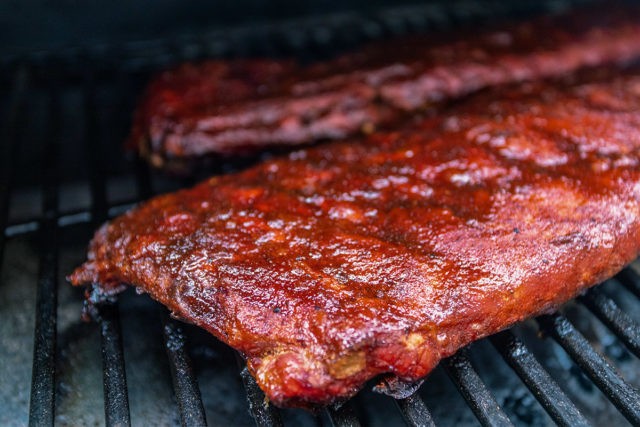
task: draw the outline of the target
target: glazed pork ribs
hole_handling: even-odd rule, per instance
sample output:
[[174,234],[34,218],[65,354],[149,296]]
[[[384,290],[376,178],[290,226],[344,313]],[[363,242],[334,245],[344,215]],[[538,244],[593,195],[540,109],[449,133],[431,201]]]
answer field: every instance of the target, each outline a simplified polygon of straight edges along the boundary
[[129,143],[155,165],[184,173],[206,155],[250,153],[270,147],[304,144],[319,140],[338,139],[395,123],[409,112],[414,112],[436,102],[460,97],[482,88],[522,81],[565,75],[582,68],[627,61],[640,57],[640,15],[637,8],[603,14],[601,10],[586,10],[559,17],[548,17],[506,28],[444,36],[428,35],[376,42],[332,60],[307,66],[285,60],[212,60],[197,64],[186,64],[161,74],[150,84],[137,109]]
[[441,114],[399,130],[299,150],[234,174],[213,177],[190,189],[153,198],[100,228],[90,245],[88,260],[69,277],[74,285],[94,284],[92,295],[118,293],[126,284],[137,287],[168,307],[177,317],[200,326],[243,354],[260,387],[274,404],[294,406],[325,404],[353,395],[371,378],[388,373],[410,382],[426,376],[440,361],[468,343],[508,327],[523,319],[553,310],[583,290],[616,273],[637,256],[640,245],[640,74],[612,71],[588,81],[537,83],[479,93],[444,110]]

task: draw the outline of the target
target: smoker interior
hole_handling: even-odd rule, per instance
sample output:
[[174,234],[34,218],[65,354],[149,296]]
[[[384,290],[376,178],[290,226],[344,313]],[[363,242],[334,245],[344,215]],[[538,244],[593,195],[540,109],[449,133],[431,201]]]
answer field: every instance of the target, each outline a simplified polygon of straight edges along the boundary
[[[322,58],[367,40],[411,32],[438,31],[500,19],[516,19],[538,13],[553,13],[584,1],[505,2],[469,1],[386,8],[368,13],[344,13],[153,40],[28,53],[0,58],[0,108],[2,151],[0,159],[0,314],[0,425],[176,425],[372,425],[532,425],[616,425],[640,424],[640,330],[640,265],[634,265],[551,315],[528,321],[488,339],[480,340],[439,365],[415,394],[393,398],[371,392],[374,381],[346,404],[311,413],[300,410],[279,410],[267,404],[236,353],[201,330],[171,319],[165,309],[144,295],[129,291],[101,308],[98,322],[81,322],[82,290],[70,287],[63,277],[84,260],[87,242],[98,225],[152,195],[187,186],[195,181],[161,175],[121,149],[136,99],[151,74],[173,63],[205,57],[263,56],[294,56],[306,61]],[[213,166],[215,174],[245,167],[258,159],[228,160]]]

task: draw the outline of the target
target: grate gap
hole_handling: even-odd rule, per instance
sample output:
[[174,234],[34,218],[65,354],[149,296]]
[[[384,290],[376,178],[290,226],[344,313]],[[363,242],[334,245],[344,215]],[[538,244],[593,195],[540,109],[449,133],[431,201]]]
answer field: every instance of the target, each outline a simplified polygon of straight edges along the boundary
[[194,374],[191,361],[186,350],[186,339],[179,323],[171,318],[166,310],[164,312],[162,320],[163,324],[163,333],[166,350],[170,366],[174,390],[180,414],[182,426],[207,426],[205,412],[198,384]]
[[627,267],[614,277],[619,281],[631,292],[637,297],[640,298],[640,275],[637,274],[633,268]]
[[135,166],[136,180],[138,189],[138,193],[140,200],[147,200],[153,193],[153,188],[151,180],[151,176],[148,164],[140,156],[136,156],[135,161]]
[[423,400],[419,397],[418,392],[416,392],[406,398],[398,399],[394,399],[407,425],[411,427],[436,427],[431,414]]
[[26,67],[19,67],[14,74],[8,110],[6,117],[6,122],[3,128],[3,132],[0,138],[2,142],[2,152],[0,156],[1,165],[0,170],[0,226],[3,231],[0,235],[0,267],[1,269],[4,253],[4,249],[6,238],[5,233],[8,223],[11,188],[14,175],[14,167],[20,143],[21,133],[23,126],[23,111],[25,107],[26,97],[26,93],[28,82],[28,73]]
[[95,81],[93,73],[87,72],[85,75],[83,85],[83,108],[85,116],[84,125],[84,136],[87,149],[90,176],[89,180],[91,196],[91,217],[95,226],[107,220],[107,211],[108,211],[106,195],[105,169],[103,162],[104,156],[102,152],[101,136],[102,134],[98,129],[97,109],[98,107],[95,97]]
[[578,365],[633,425],[640,425],[640,394],[623,379],[574,327],[563,315],[557,314],[540,316],[537,320],[543,331],[552,336],[564,349]]
[[490,337],[490,341],[509,365],[518,375],[554,421],[558,425],[567,427],[580,426],[589,426],[590,424],[537,360],[524,344],[509,331],[504,331]]
[[469,405],[475,415],[483,426],[514,426],[510,421],[473,367],[467,355],[467,351],[463,349],[453,356],[443,361],[443,367]]

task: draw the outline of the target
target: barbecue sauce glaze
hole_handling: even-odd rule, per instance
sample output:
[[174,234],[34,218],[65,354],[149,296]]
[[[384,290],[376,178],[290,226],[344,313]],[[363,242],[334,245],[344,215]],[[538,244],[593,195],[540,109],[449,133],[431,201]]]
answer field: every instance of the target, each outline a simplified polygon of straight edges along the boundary
[[263,163],[239,173],[213,177],[193,188],[153,198],[105,225],[94,236],[87,261],[69,277],[74,285],[95,283],[101,293],[117,292],[125,284],[136,286],[167,306],[176,316],[204,328],[246,356],[249,368],[270,400],[278,405],[303,406],[326,404],[353,395],[369,378],[388,373],[408,381],[424,377],[443,359],[465,345],[539,313],[551,311],[586,288],[614,274],[637,256],[640,244],[640,75],[612,70],[593,75],[586,81],[539,83],[481,93],[397,130],[301,150]]

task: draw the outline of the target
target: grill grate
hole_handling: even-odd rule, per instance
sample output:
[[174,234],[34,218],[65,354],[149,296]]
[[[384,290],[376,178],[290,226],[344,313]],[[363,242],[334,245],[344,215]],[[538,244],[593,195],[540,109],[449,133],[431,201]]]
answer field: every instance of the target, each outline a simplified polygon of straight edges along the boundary
[[[5,114],[0,182],[0,260],[4,260],[6,239],[15,237],[37,235],[40,241],[33,356],[33,364],[29,419],[30,425],[53,425],[55,420],[56,392],[56,345],[58,272],[61,228],[84,223],[94,228],[107,219],[121,213],[138,200],[146,199],[157,192],[154,177],[146,164],[139,160],[133,161],[133,172],[137,195],[130,200],[109,203],[108,185],[109,167],[106,145],[115,142],[101,131],[97,92],[103,70],[98,66],[78,66],[81,58],[88,64],[115,67],[118,87],[126,98],[137,85],[135,80],[147,70],[173,61],[213,54],[218,56],[228,54],[228,40],[203,38],[191,43],[133,45],[124,50],[136,52],[121,62],[118,55],[111,65],[96,60],[94,52],[83,56],[73,51],[54,64],[50,57],[38,60],[14,58],[4,62],[4,70],[11,79],[12,91]],[[360,33],[341,33],[334,29],[318,27],[303,34],[289,31],[268,39],[268,52],[299,52],[311,46],[320,57],[331,50],[331,44],[410,31],[447,27],[457,23],[463,24],[499,12],[506,16],[505,2],[492,2],[486,10],[473,1],[449,10],[433,4],[420,9],[420,13],[391,13],[359,22]],[[540,331],[554,338],[590,379],[632,424],[640,424],[640,396],[593,347],[564,315],[555,314],[538,318]],[[86,158],[82,159],[88,166],[89,207],[61,210],[60,205],[60,173],[61,143],[60,91],[69,75],[75,75],[81,73],[81,100]],[[11,189],[17,183],[15,165],[25,127],[42,124],[31,116],[25,105],[32,86],[44,86],[47,100],[41,181],[42,208],[40,214],[10,222]],[[523,342],[511,332],[502,332],[488,339],[555,422],[560,425],[586,425],[590,423]],[[105,420],[107,425],[131,425],[131,421],[119,307],[115,301],[100,306],[98,315],[102,352]],[[162,318],[164,343],[180,420],[183,425],[207,425],[204,406],[182,325],[171,318],[165,309]],[[482,425],[508,426],[513,424],[485,381],[472,364],[468,351],[464,350],[443,362],[443,367]],[[598,288],[577,299],[612,331],[633,354],[640,356],[639,325]],[[258,426],[281,426],[284,418],[282,411],[265,403],[264,395],[248,372],[241,358],[237,357],[250,411]],[[395,405],[409,426],[434,426],[434,418],[418,392],[407,397],[395,399]],[[335,426],[359,426],[361,421],[360,410],[352,400],[340,406],[330,408],[314,419],[319,425],[327,420]],[[610,282],[617,287],[624,286],[640,298],[640,276],[628,267]],[[516,15],[558,6],[559,2],[522,2],[508,13]],[[118,101],[113,113],[125,125],[130,111],[125,101]],[[232,53],[252,52],[251,46],[262,42],[255,37]]]

